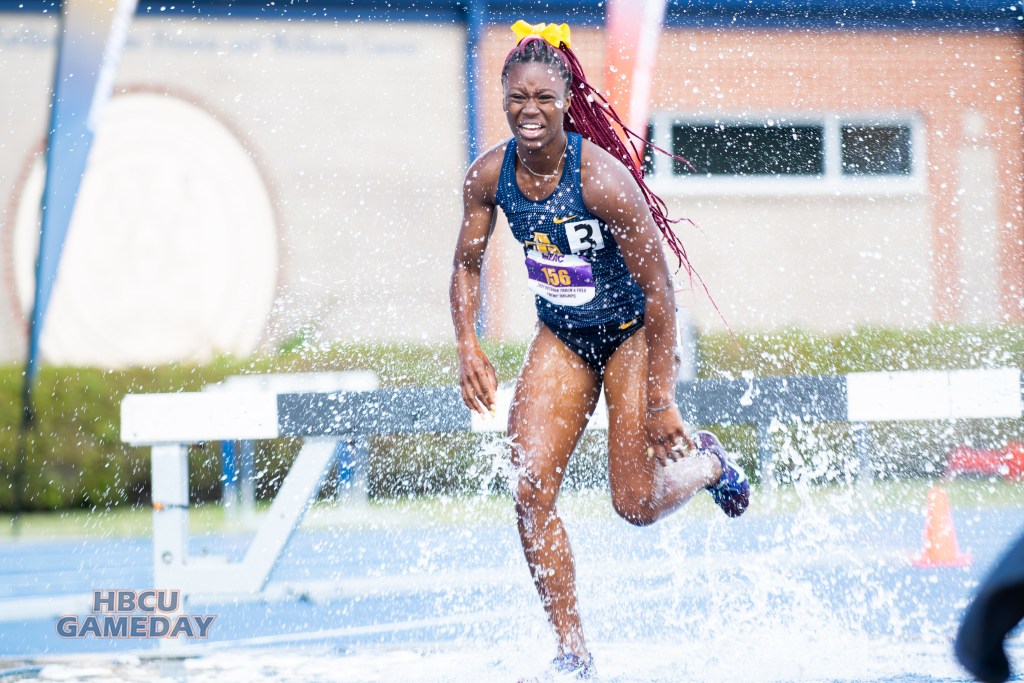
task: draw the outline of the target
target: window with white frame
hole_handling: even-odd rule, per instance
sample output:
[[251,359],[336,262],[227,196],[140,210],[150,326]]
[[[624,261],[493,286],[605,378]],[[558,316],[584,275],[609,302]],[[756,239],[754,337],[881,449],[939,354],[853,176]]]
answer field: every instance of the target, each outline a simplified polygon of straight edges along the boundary
[[912,172],[912,133],[910,124],[885,124],[841,123],[840,128],[841,171],[844,176],[909,176]]
[[654,180],[671,182],[676,179],[720,183],[734,183],[738,180],[757,183],[768,183],[777,188],[782,181],[801,188],[839,189],[886,185],[898,189],[921,184],[923,139],[920,125],[914,117],[862,117],[830,116],[781,119],[771,117],[709,120],[661,114],[654,116],[648,130],[648,139],[681,159],[649,154],[645,156],[646,171]]

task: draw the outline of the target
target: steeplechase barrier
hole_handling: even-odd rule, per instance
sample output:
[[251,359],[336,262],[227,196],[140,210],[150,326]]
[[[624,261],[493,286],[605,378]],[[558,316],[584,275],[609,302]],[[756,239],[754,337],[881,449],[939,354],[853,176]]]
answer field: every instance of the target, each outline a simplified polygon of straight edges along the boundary
[[[122,439],[130,444],[151,448],[154,556],[154,589],[181,589],[182,595],[258,593],[262,591],[284,548],[317,493],[335,458],[337,440],[388,434],[504,431],[512,390],[499,391],[497,416],[482,418],[466,409],[456,388],[418,388],[294,393],[247,391],[128,395],[122,403]],[[1002,369],[853,374],[832,376],[776,377],[697,380],[677,384],[677,400],[686,421],[696,425],[755,424],[759,440],[758,467],[765,482],[772,482],[771,431],[776,424],[853,423],[855,435],[864,435],[873,422],[1014,418],[1022,417],[1022,372],[1016,368]],[[241,562],[189,555],[188,446],[199,442],[244,441],[301,436],[305,441]],[[607,415],[602,401],[591,422],[591,428],[607,428]],[[858,438],[862,469],[871,455],[866,438]]]
[[[203,392],[217,392],[270,393],[274,394],[318,392],[322,393],[370,391],[379,388],[379,377],[372,371],[355,371],[292,373],[278,373],[229,376],[222,381],[204,388]],[[223,489],[222,502],[229,516],[241,515],[251,519],[255,512],[255,443],[251,440],[225,440],[220,443]],[[365,438],[341,438],[335,442],[335,463],[338,471],[337,492],[347,488],[359,493],[365,489],[359,479],[365,466],[367,446]]]

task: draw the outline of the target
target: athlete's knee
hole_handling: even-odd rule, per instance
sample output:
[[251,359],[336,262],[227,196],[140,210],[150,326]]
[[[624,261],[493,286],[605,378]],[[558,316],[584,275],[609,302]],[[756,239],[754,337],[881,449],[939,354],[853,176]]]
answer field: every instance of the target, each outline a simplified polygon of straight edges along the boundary
[[627,495],[613,495],[612,500],[614,510],[622,519],[637,527],[644,527],[653,524],[658,518],[654,501],[648,497]]
[[549,514],[554,508],[557,492],[553,484],[546,484],[542,478],[524,468],[519,474],[515,482],[513,495],[516,512],[520,518],[530,517]]
[[536,534],[543,534],[548,527],[557,520],[556,505],[557,493],[552,486],[531,476],[527,473],[522,473],[515,484],[514,503],[517,521],[521,533],[528,537],[532,537]]

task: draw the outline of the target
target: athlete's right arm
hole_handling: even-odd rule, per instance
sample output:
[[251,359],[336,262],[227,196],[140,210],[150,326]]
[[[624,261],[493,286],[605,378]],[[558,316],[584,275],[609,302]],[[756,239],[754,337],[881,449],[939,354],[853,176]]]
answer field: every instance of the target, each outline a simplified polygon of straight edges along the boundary
[[483,260],[496,217],[496,193],[502,155],[493,149],[476,160],[467,171],[463,194],[464,214],[456,245],[449,294],[459,359],[460,385],[463,401],[470,409],[483,414],[493,410],[496,402],[497,382],[495,371],[481,348],[476,332],[476,323],[479,309],[480,285]]

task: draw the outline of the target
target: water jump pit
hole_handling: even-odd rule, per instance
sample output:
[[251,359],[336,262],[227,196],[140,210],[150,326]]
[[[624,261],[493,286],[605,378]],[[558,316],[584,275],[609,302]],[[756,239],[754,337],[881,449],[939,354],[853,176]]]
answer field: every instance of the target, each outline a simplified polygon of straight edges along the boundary
[[[800,499],[784,493],[763,495],[741,523],[722,517],[709,501],[695,500],[688,510],[651,528],[636,529],[614,518],[605,492],[567,492],[563,511],[576,554],[581,607],[601,681],[656,683],[672,681],[963,682],[972,680],[953,660],[951,641],[971,593],[1006,544],[1024,529],[1024,510],[999,506],[955,507],[952,517],[970,564],[958,567],[918,567],[913,562],[921,550],[924,500],[896,511],[853,488]],[[16,568],[0,601],[1,675],[14,680],[108,681],[515,681],[541,672],[556,647],[521,556],[511,514],[498,500],[444,502],[433,513],[365,511],[361,516],[350,507],[318,506],[292,539],[264,592],[252,598],[195,596],[188,601],[187,614],[216,615],[207,638],[169,649],[157,639],[62,638],[56,631],[57,616],[16,615],[33,591],[79,598],[101,585],[143,590],[148,584],[152,547],[148,539],[86,539],[8,544],[1,552],[4,566]],[[209,534],[193,537],[195,555],[212,546],[242,554],[247,535]],[[1010,657],[1020,662],[1024,644],[1018,636],[1009,640]],[[905,499],[925,498],[915,488]]]

